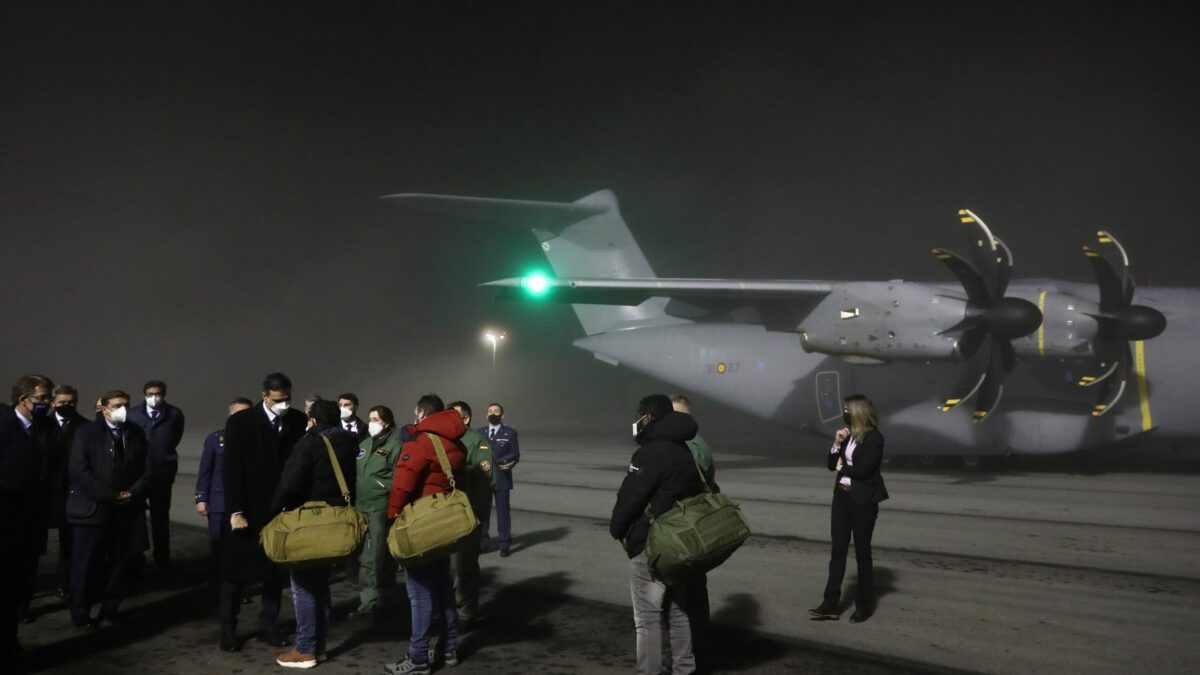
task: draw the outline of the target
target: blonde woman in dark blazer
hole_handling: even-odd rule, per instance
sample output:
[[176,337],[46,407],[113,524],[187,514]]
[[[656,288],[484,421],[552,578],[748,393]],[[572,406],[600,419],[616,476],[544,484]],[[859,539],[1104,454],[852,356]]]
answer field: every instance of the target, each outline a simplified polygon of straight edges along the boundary
[[836,620],[840,618],[839,604],[849,545],[853,536],[858,572],[856,607],[849,621],[856,623],[867,620],[872,613],[874,598],[871,541],[880,503],[889,497],[880,472],[884,448],[884,438],[878,427],[877,417],[872,401],[861,395],[846,397],[843,408],[843,419],[847,426],[837,430],[827,461],[828,470],[837,472],[831,510],[831,527],[832,549],[827,583],[822,604],[808,611],[814,620]]

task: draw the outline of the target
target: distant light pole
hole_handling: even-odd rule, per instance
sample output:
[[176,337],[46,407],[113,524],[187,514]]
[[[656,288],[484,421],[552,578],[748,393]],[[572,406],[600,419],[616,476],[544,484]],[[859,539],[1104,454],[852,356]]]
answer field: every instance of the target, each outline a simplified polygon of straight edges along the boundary
[[494,370],[496,363],[496,357],[498,344],[504,340],[506,336],[506,333],[490,330],[486,330],[483,334],[483,341],[491,345],[492,355],[492,364]]
[[492,355],[492,391],[494,397],[497,393],[496,378],[496,371],[497,349],[500,343],[504,341],[506,333],[489,329],[484,331],[483,336],[484,343],[490,344]]

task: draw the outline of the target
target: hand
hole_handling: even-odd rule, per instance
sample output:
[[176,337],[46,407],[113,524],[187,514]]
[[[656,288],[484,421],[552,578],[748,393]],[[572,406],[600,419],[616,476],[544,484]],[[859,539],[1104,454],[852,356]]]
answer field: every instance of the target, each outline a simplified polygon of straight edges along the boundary
[[245,529],[249,527],[248,521],[244,515],[239,513],[231,514],[230,521],[232,531],[233,530],[238,530]]
[[835,443],[840,445],[842,443],[848,438],[850,433],[850,428],[844,427],[836,431],[834,439]]
[[836,470],[840,472],[843,468],[844,464],[843,459],[839,458],[836,465]]
[[205,518],[208,514],[207,502],[197,502],[196,505],[196,512],[201,516]]
[[515,465],[515,461],[510,461],[508,462],[500,463],[499,468],[506,471],[511,469]]
[[128,491],[122,491],[118,493],[117,500],[117,504],[123,504],[129,501],[132,497],[132,493]]

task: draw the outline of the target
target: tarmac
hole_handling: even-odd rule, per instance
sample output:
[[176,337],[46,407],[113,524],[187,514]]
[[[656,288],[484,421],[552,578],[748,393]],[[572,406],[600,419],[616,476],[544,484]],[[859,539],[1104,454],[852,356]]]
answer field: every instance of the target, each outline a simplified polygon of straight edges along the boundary
[[[954,472],[890,468],[884,472],[892,498],[883,504],[874,540],[878,610],[866,624],[809,621],[805,610],[819,602],[828,558],[828,507],[833,479],[811,460],[723,454],[717,446],[718,482],[744,508],[756,535],[709,579],[714,630],[709,638],[720,673],[916,673],[920,672],[1191,673],[1200,658],[1194,627],[1200,624],[1200,484],[1191,473]],[[607,518],[632,447],[621,443],[523,437],[522,460],[516,471],[513,556],[483,556],[485,623],[462,640],[463,662],[446,673],[616,673],[633,671],[634,643],[625,554],[607,534]],[[192,458],[185,456],[173,511],[177,575],[161,580],[150,566],[123,622],[86,632],[71,627],[62,601],[45,592],[35,602],[36,621],[21,628],[21,641],[32,654],[30,672],[105,674],[109,673],[278,672],[272,649],[251,640],[239,654],[218,651],[218,631],[205,582],[206,536],[191,505]],[[380,626],[357,626],[343,620],[355,603],[355,590],[341,578],[333,585],[335,609],[324,673],[377,673],[404,654],[409,623],[401,584],[388,598],[395,612]],[[243,635],[250,638],[258,601],[243,608]],[[52,554],[43,559],[42,589],[49,589]],[[854,565],[851,559],[843,597],[853,598]],[[285,593],[283,621],[291,623],[291,597]]]

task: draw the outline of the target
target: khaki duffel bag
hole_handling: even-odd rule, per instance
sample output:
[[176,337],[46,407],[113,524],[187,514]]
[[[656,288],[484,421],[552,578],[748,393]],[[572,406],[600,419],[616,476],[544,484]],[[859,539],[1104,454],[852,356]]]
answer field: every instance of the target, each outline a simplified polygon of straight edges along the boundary
[[388,544],[390,552],[403,566],[414,566],[432,562],[449,556],[479,525],[467,496],[463,491],[458,490],[441,439],[433,434],[427,434],[434,446],[441,468],[448,478],[451,488],[451,493],[425,496],[405,506],[395,521],[388,535]]

